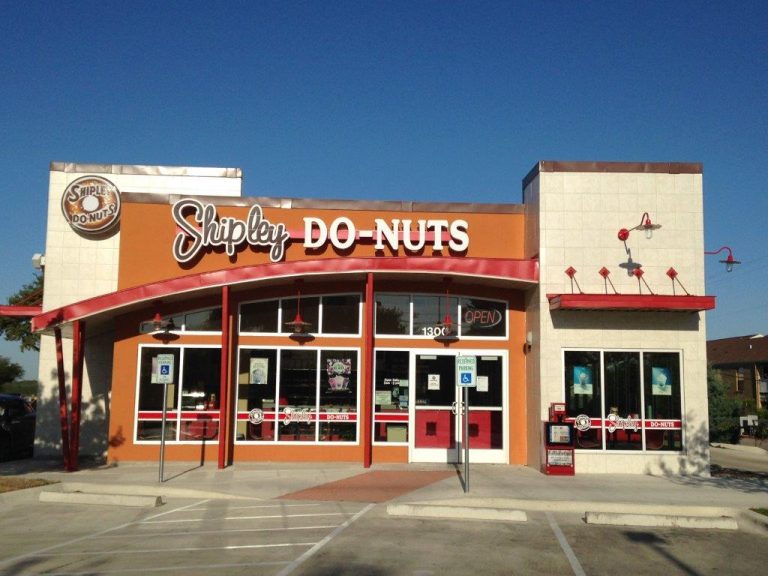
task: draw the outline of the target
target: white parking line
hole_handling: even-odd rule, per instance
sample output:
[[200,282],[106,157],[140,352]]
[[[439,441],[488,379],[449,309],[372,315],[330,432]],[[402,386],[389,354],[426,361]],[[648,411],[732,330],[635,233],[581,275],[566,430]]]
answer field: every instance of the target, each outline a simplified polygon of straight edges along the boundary
[[[305,530],[320,529],[332,529],[338,527],[337,523],[330,525],[319,525],[292,527],[278,527],[270,528],[238,529],[205,530],[199,531],[169,532],[162,531],[163,538],[179,536],[184,537],[189,537],[201,535],[219,535],[240,533],[263,532],[271,532]],[[150,535],[145,532],[144,533],[124,534],[111,534],[93,537],[95,539],[119,539],[142,538],[146,538]]]
[[159,548],[155,549],[149,548],[130,550],[119,549],[106,552],[103,550],[93,551],[53,552],[36,554],[37,557],[54,557],[77,556],[112,556],[122,554],[128,555],[135,554],[184,552],[227,550],[256,549],[313,546],[318,542],[303,542],[301,543],[286,543],[264,544],[236,545],[232,545],[213,547],[189,547],[167,548]]
[[149,521],[144,521],[137,523],[141,525],[152,525],[176,523],[209,522],[215,520],[249,520],[272,519],[277,519],[326,516],[348,516],[348,513],[340,512],[331,512],[327,513],[296,514],[282,515],[245,516],[226,517],[213,519],[211,518],[183,519],[171,520]]
[[546,512],[545,514],[552,529],[558,541],[570,564],[573,571],[576,576],[586,576],[586,574],[572,549],[568,543],[562,531],[553,516],[550,512]]
[[[200,570],[213,570],[218,569],[222,570],[240,568],[282,566],[288,563],[287,561],[263,561],[265,562],[241,563],[227,563],[204,565],[199,564],[189,565],[177,565],[166,567],[140,568],[100,569],[98,574],[134,573],[169,572],[178,573],[182,573],[187,570],[191,571]],[[46,576],[93,576],[94,572],[91,570],[86,572],[46,572]]]
[[370,504],[339,526],[330,534],[314,545],[311,549],[307,551],[279,572],[276,576],[287,576],[292,573],[295,569],[312,556],[339,534],[347,527],[376,505]]
[[[272,505],[263,505],[241,506],[221,506],[229,510],[254,509],[271,508],[281,508],[279,509],[295,507],[317,507],[323,504],[312,503],[307,504],[294,504]],[[217,508],[192,508],[185,511],[206,511]]]
[[[137,524],[136,520],[110,528],[47,547],[45,548],[13,557],[0,561],[0,567],[5,565],[32,557],[43,555],[49,551],[57,549],[90,539]],[[150,517],[155,518],[185,510],[187,508],[203,504],[210,500],[203,501],[194,503],[183,507],[167,511]]]

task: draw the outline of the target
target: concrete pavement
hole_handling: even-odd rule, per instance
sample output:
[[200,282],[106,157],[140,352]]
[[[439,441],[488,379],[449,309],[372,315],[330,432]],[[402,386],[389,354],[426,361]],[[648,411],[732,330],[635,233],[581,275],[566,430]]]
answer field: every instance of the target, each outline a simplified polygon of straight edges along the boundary
[[[451,477],[397,497],[396,502],[430,502],[468,505],[509,502],[524,509],[565,509],[590,505],[597,511],[631,511],[697,507],[743,509],[758,507],[768,508],[768,480],[764,477],[708,477],[581,474],[574,477],[546,476],[535,470],[519,466],[473,464],[470,469],[470,492],[464,494],[462,480],[463,466],[429,465],[375,465],[369,470],[358,464],[332,463],[239,463],[221,470],[214,465],[201,466],[194,463],[166,463],[164,482],[159,483],[158,463],[122,463],[115,465],[85,467],[77,472],[65,473],[55,463],[28,460],[0,464],[0,474],[39,477],[62,483],[47,490],[88,491],[88,486],[102,493],[181,497],[271,499],[286,494],[376,470],[452,470]],[[14,497],[12,492],[1,497]]]

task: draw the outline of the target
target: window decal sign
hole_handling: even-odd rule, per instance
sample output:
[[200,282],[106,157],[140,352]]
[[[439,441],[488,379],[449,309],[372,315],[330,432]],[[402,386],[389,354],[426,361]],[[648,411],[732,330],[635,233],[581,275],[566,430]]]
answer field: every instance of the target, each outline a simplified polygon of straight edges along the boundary
[[349,379],[351,372],[351,367],[352,363],[350,358],[342,359],[332,359],[328,358],[326,365],[326,369],[328,377],[328,383],[331,391],[347,391],[349,388]]
[[658,367],[652,367],[652,395],[657,396],[672,396],[672,380],[670,375],[670,371],[666,368]]
[[283,410],[283,425],[288,425],[292,423],[311,423],[313,420],[312,409],[304,408],[299,408],[285,407]]
[[573,371],[573,393],[576,395],[593,395],[592,371],[590,367],[584,366],[574,366]]
[[462,310],[463,319],[466,324],[485,329],[494,327],[501,323],[503,319],[503,315],[501,311],[497,309],[481,309],[468,307]]
[[257,385],[266,385],[268,381],[269,369],[269,362],[268,358],[254,357],[250,359],[250,374],[249,383]]
[[121,202],[119,190],[113,183],[103,177],[95,176],[86,176],[76,179],[67,186],[62,197],[61,206],[64,217],[73,230],[85,236],[92,236],[101,234],[109,230],[119,222]]
[[612,433],[619,429],[626,430],[638,431],[640,427],[640,423],[639,419],[632,418],[630,414],[625,418],[621,418],[617,413],[612,413],[607,416],[607,432]]

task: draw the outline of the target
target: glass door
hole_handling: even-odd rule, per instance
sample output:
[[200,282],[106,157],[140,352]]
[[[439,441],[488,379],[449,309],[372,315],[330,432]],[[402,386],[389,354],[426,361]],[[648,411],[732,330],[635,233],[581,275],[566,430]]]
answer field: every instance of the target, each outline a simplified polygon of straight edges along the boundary
[[[411,461],[461,463],[463,456],[463,422],[466,415],[464,404],[464,390],[456,386],[455,377],[456,353],[417,353],[412,353],[413,363],[412,410]],[[469,388],[469,410],[470,462],[485,462],[502,463],[507,461],[504,438],[505,363],[503,354],[477,354],[477,388]]]

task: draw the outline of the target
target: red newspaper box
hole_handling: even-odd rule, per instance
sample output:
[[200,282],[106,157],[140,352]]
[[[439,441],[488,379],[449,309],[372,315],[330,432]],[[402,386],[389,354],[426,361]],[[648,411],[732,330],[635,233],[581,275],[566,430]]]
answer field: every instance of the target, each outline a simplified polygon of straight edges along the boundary
[[544,454],[543,471],[549,475],[575,475],[575,457],[574,453],[575,437],[573,425],[563,421],[565,414],[565,403],[552,403],[550,407],[550,421],[544,423]]

